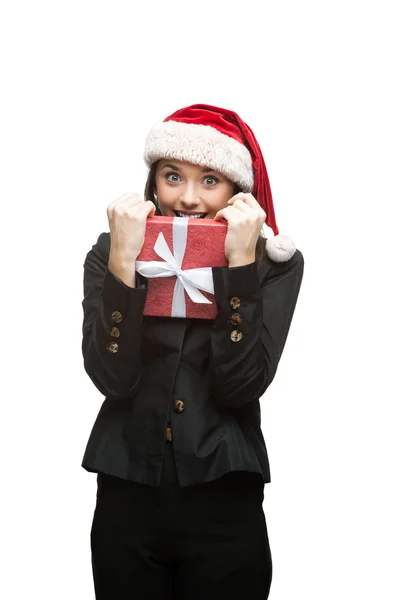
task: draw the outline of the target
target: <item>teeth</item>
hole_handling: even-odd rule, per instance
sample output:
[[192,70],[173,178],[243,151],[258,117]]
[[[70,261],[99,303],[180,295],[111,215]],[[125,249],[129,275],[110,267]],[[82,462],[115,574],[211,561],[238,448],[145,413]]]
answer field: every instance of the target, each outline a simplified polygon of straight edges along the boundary
[[196,214],[190,215],[176,211],[176,213],[178,217],[195,218],[203,218],[205,215],[205,213]]

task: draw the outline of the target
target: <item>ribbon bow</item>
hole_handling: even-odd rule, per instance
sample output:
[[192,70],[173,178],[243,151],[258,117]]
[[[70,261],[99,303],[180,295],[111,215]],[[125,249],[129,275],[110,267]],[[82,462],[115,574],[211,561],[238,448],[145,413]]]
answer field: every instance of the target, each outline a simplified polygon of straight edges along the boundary
[[207,267],[182,270],[181,267],[186,249],[189,218],[175,217],[173,221],[173,241],[174,255],[170,249],[162,232],[160,232],[154,246],[155,253],[165,262],[157,261],[136,261],[136,271],[147,278],[170,277],[177,276],[173,294],[171,317],[186,317],[186,309],[184,289],[193,302],[205,304],[213,304],[199,291],[202,290],[214,294],[214,287],[211,267]]

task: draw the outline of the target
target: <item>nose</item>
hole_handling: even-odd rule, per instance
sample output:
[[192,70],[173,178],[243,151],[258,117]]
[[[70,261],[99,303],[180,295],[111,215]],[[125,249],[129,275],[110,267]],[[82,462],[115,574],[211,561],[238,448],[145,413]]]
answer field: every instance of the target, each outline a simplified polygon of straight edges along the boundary
[[185,187],[185,188],[180,197],[180,201],[183,207],[188,210],[195,208],[198,206],[201,200],[198,193],[198,190],[195,185],[191,186],[189,185]]

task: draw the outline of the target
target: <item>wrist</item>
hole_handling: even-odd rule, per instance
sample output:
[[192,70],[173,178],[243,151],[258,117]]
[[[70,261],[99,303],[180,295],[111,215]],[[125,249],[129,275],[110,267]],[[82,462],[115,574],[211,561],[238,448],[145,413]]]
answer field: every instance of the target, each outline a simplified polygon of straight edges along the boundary
[[255,253],[251,253],[253,254],[245,255],[240,255],[232,257],[228,259],[228,264],[229,268],[234,267],[244,266],[250,264],[251,264],[256,261]]
[[110,257],[108,264],[108,270],[115,276],[120,279],[123,283],[129,287],[134,288],[135,286],[135,261],[131,260],[127,261],[120,258],[122,257]]
[[109,256],[109,264],[113,264],[114,266],[118,266],[118,268],[125,269],[131,268],[135,263],[138,255],[127,252],[123,250],[114,250],[111,248]]

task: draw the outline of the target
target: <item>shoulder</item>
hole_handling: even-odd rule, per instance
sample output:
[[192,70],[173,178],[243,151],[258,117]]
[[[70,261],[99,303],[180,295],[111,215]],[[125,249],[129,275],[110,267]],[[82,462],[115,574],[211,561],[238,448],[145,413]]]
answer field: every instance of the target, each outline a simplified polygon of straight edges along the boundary
[[100,252],[107,255],[109,254],[110,246],[110,232],[104,232],[100,234],[96,243],[93,247],[93,249],[95,248]]
[[104,232],[99,235],[96,243],[92,247],[91,251],[104,257],[108,259],[109,255],[110,247],[110,232]]
[[300,249],[293,246],[290,257],[282,260],[275,257],[272,252],[268,252],[268,238],[265,242],[266,249],[264,253],[260,271],[262,282],[266,282],[275,277],[280,277],[291,274],[302,277],[304,269],[304,256]]
[[99,264],[103,265],[108,263],[110,250],[110,232],[104,232],[99,235],[96,243],[92,247],[86,255],[85,266],[93,264]]

